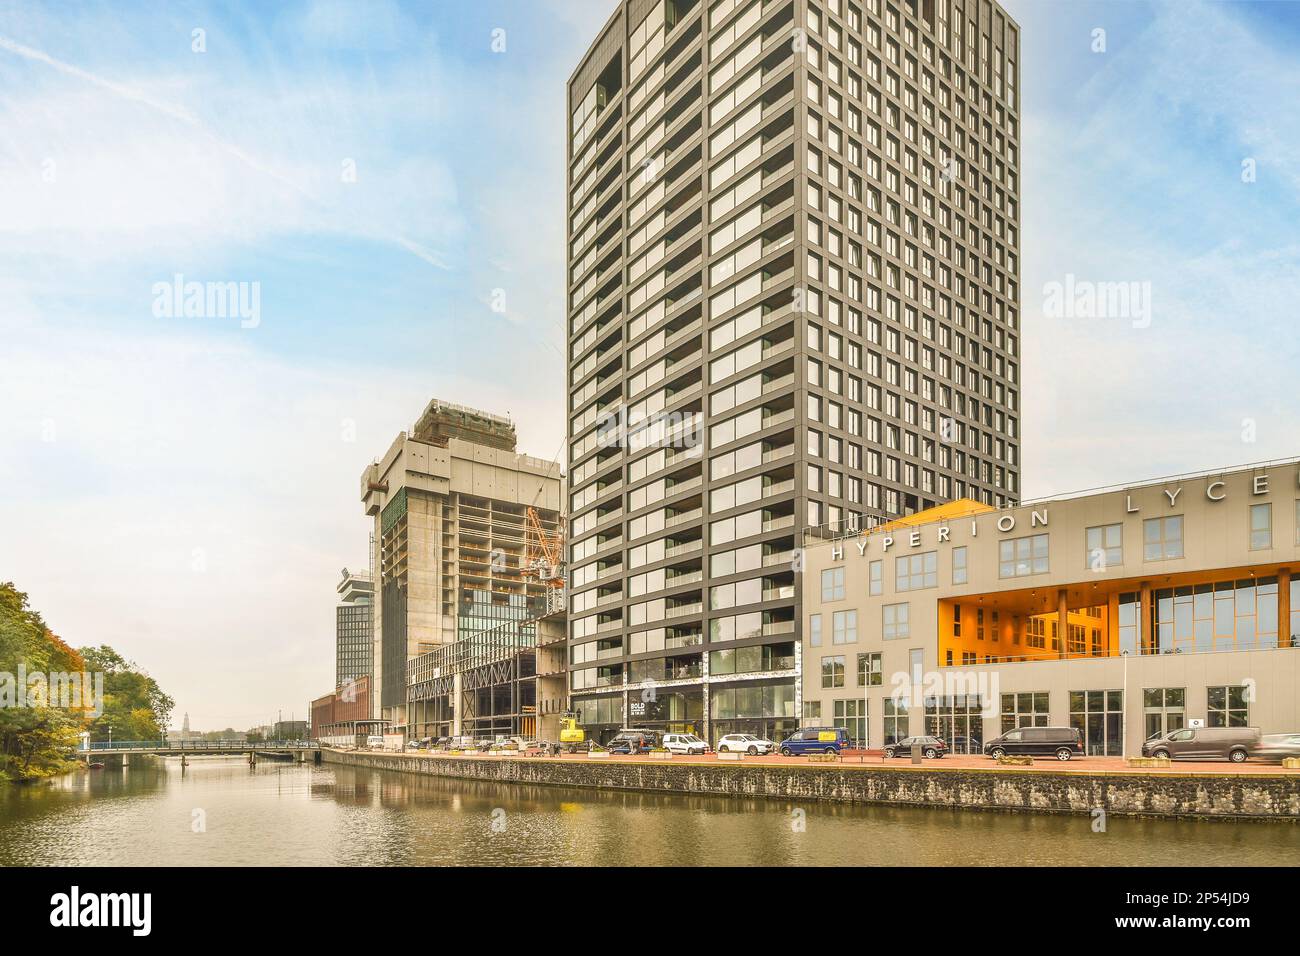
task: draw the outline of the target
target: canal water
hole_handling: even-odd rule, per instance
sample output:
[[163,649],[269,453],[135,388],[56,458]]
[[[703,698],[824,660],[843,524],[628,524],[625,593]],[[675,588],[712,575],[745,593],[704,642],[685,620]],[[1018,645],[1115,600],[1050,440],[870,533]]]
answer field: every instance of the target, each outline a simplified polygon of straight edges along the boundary
[[195,758],[183,769],[177,760],[153,759],[123,770],[96,770],[28,786],[0,785],[0,865],[611,865],[1110,865],[1300,865],[1300,825],[1111,819],[1100,833],[1089,818],[626,793],[614,793],[457,781],[349,767],[262,763],[252,770],[240,759]]

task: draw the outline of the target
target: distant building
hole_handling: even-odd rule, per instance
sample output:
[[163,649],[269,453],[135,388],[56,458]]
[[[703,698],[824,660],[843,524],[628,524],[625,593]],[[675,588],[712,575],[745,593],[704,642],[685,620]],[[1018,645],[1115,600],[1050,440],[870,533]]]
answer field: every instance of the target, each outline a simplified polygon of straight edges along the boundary
[[337,589],[340,603],[336,606],[336,686],[341,686],[360,677],[369,677],[374,671],[373,598],[374,585],[369,572],[352,572],[344,567]]
[[371,721],[371,678],[367,676],[345,684],[334,691],[312,701],[310,707],[310,739],[339,744],[354,743],[357,735],[371,732],[379,733],[380,722]]
[[167,732],[166,737],[168,744],[175,744],[184,741],[192,740],[200,738],[201,734],[193,733],[190,728],[190,724],[188,713],[184,713],[182,728],[178,731],[173,730]]
[[272,726],[271,738],[277,740],[286,740],[305,739],[308,735],[308,720],[290,720],[288,721],[278,721]]

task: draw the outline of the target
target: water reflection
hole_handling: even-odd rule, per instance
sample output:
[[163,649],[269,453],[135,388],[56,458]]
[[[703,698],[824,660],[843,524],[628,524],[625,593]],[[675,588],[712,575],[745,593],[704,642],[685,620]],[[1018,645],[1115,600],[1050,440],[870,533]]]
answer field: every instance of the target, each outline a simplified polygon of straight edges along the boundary
[[[1046,816],[647,793],[586,791],[453,780],[343,767],[265,764],[250,768],[238,759],[194,759],[183,773],[177,760],[152,760],[126,769],[88,772],[29,787],[0,787],[0,864],[475,865],[954,865],[1060,864],[1293,865],[1300,863],[1300,826],[1111,819],[1106,833],[1094,833],[1089,817]],[[201,810],[205,827],[194,833],[195,810]]]

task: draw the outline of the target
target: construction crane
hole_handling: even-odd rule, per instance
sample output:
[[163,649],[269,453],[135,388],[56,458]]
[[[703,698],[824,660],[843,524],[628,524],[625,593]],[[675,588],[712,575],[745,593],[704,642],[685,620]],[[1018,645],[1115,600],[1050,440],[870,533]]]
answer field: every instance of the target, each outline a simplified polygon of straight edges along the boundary
[[526,514],[524,563],[521,573],[524,577],[535,578],[548,588],[557,589],[564,587],[563,540],[561,531],[548,532],[542,525],[539,513],[535,507],[529,506]]

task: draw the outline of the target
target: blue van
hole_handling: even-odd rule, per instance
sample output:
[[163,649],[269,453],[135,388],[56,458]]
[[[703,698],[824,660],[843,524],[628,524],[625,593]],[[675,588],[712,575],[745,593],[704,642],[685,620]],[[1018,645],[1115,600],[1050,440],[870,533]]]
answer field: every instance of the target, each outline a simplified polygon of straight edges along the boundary
[[832,753],[837,754],[851,746],[847,731],[841,728],[827,727],[812,727],[802,729],[781,742],[778,749],[781,754],[786,756],[813,753]]

